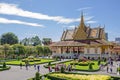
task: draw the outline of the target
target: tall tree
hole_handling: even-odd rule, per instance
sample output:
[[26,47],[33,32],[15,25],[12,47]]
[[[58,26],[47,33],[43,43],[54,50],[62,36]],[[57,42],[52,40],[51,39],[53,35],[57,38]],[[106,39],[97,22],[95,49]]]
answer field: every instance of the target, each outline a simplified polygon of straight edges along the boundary
[[10,45],[8,44],[4,44],[3,47],[4,54],[4,58],[6,58],[10,49]]
[[36,49],[38,54],[42,54],[43,52],[43,47],[39,45],[35,47],[37,48]]
[[26,46],[29,45],[36,46],[37,45],[41,45],[41,41],[38,36],[37,36],[30,38],[26,38],[21,41],[22,44]]
[[44,56],[48,56],[51,52],[49,47],[48,46],[44,46],[43,49]]
[[52,40],[51,38],[43,38],[42,42],[44,45],[48,45],[51,44]]
[[18,38],[14,33],[10,32],[2,34],[1,39],[2,40],[0,40],[2,45],[5,44],[10,44],[10,45],[18,43]]
[[15,52],[15,54],[20,55],[20,54],[25,55],[26,51],[26,50],[25,46],[19,44],[15,44],[14,43],[13,48]]
[[38,36],[34,36],[36,37],[32,37],[31,40],[33,46],[40,45],[41,45],[41,41]]

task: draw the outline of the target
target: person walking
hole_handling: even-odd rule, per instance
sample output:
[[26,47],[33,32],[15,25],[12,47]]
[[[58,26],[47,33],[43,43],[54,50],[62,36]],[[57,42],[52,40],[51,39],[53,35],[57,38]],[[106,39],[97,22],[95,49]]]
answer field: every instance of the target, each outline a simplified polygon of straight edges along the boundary
[[28,64],[25,64],[26,70],[28,70]]
[[109,73],[109,67],[107,65],[107,73]]
[[48,69],[50,73],[50,66],[48,66]]
[[22,63],[20,63],[20,69],[22,69]]
[[52,66],[50,66],[50,72],[52,72]]
[[36,71],[36,63],[34,63],[34,68]]
[[37,69],[39,73],[40,70],[40,66],[38,64]]
[[112,67],[111,65],[110,71],[112,74]]

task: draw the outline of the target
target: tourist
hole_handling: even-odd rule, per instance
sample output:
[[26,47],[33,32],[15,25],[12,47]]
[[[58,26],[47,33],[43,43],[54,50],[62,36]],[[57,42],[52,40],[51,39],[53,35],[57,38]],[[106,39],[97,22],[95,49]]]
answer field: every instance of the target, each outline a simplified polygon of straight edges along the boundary
[[25,64],[26,70],[28,70],[28,64]]
[[20,63],[20,69],[22,69],[22,63]]
[[109,73],[109,67],[107,65],[107,73]]
[[40,66],[38,64],[37,69],[39,73],[40,70]]
[[34,63],[34,68],[36,71],[36,63]]
[[71,65],[69,63],[68,67],[68,71],[71,71]]
[[110,72],[112,73],[112,65],[110,68]]
[[55,68],[55,73],[58,69],[58,67],[56,63],[54,70]]
[[56,67],[56,71],[59,71],[59,68],[57,63]]
[[52,66],[50,66],[50,72],[52,72]]
[[50,73],[50,66],[48,66],[48,69]]
[[111,66],[113,66],[113,61],[111,61]]

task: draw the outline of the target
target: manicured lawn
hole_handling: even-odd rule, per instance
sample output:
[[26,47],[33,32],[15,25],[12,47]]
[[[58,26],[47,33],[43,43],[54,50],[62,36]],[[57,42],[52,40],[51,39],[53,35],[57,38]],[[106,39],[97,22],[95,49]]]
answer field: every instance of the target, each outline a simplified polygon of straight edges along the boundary
[[[54,62],[56,60],[50,59],[42,59],[39,61],[33,62],[29,62],[30,66],[31,65],[35,64],[33,63],[40,64],[51,62]],[[6,64],[9,65],[20,65],[21,62],[24,66],[25,64],[26,63],[21,61],[23,60],[16,60],[12,61],[7,61]]]
[[[87,62],[80,62],[76,64],[86,64],[86,67],[85,65],[81,66],[83,65],[75,65],[75,69],[74,66],[72,66],[74,70],[87,71],[89,71],[87,70],[91,71],[95,71],[99,70],[99,68],[98,61],[91,61]],[[72,61],[62,62],[64,63],[58,63],[61,64],[66,64],[66,66],[67,66],[72,63],[74,63],[73,59]],[[92,67],[94,68],[92,70],[89,70],[89,66],[88,62],[89,63],[93,63]],[[101,64],[105,65],[107,63],[105,62],[101,62]],[[53,64],[52,66],[54,69],[55,65],[55,64]],[[87,66],[87,64],[88,64],[88,65]]]

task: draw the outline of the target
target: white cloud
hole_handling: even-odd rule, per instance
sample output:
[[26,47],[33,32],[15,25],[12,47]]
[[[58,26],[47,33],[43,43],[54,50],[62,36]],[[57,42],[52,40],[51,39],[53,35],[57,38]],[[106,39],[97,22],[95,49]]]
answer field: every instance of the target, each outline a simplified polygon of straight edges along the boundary
[[87,21],[86,23],[90,24],[91,23],[97,23],[97,21]]
[[68,27],[74,29],[76,26],[75,25],[72,25]]
[[67,18],[60,16],[50,16],[45,14],[32,12],[24,10],[18,7],[19,6],[14,4],[0,3],[0,14],[14,15],[24,17],[37,19],[44,20],[50,20],[55,21],[59,23],[63,23],[66,24],[74,22],[78,22],[80,20],[78,19]]
[[7,24],[19,24],[31,26],[38,27],[43,27],[45,26],[35,23],[23,22],[24,21],[15,20],[11,20],[4,18],[0,18],[0,23]]
[[28,11],[18,8],[18,6],[14,4],[12,4],[0,3],[0,14],[14,15],[19,16],[25,17],[38,19],[43,20],[50,20],[57,21],[59,23],[70,23],[75,21],[75,19],[71,19],[65,18],[61,16],[50,16],[40,13],[36,13]]
[[91,7],[85,7],[77,9],[77,11],[82,11],[87,10],[93,8]]

